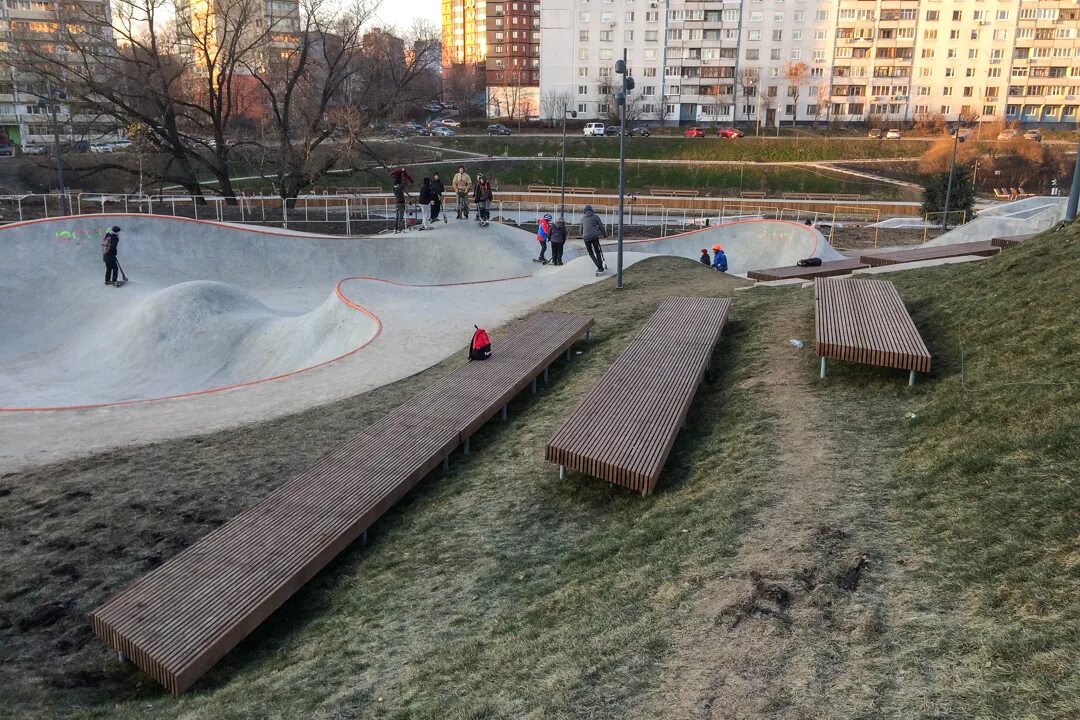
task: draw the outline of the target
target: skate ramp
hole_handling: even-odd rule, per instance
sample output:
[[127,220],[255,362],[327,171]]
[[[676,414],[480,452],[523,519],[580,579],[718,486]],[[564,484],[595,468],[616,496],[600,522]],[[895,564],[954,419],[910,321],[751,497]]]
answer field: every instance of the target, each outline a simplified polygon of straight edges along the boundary
[[[721,243],[727,256],[730,274],[743,274],[751,270],[792,265],[802,258],[819,257],[826,261],[841,259],[841,255],[832,248],[822,234],[810,226],[790,221],[753,219],[737,221],[657,239],[624,241],[624,251],[678,256],[698,260],[702,248],[710,251],[714,244]],[[603,246],[608,264],[612,266],[616,245],[608,240]]]
[[1064,219],[1067,199],[1060,197],[1035,197],[999,205],[979,212],[976,218],[925,243],[925,248],[952,244],[983,241],[989,241],[996,237],[1004,237],[1042,232],[1053,227]]

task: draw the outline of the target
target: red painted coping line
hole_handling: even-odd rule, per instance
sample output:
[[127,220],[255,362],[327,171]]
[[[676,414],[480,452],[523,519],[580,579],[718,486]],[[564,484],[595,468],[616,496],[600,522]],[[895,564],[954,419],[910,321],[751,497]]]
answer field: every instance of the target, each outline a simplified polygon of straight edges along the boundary
[[0,231],[9,228],[21,227],[36,224],[42,224],[55,222],[98,218],[125,217],[174,221],[213,225],[225,229],[271,236],[280,238],[306,240],[323,239],[349,239],[368,238],[374,236],[344,236],[313,234],[305,234],[266,230],[258,226],[244,227],[225,221],[221,221],[142,213],[89,213],[81,215],[73,215],[34,219],[9,223],[0,226]]
[[383,327],[381,319],[371,311],[349,300],[341,290],[341,286],[346,282],[356,280],[378,282],[403,287],[450,287],[518,280],[531,277],[529,274],[481,281],[434,284],[411,284],[370,276],[351,276],[338,281],[335,287],[335,293],[339,299],[349,307],[370,317],[375,322],[376,328],[375,333],[359,346],[343,354],[313,365],[272,376],[230,385],[165,396],[69,406],[56,406],[17,408],[0,408],[0,413],[64,411],[123,406],[188,398],[256,385],[282,379],[322,367],[349,357],[371,345],[380,335]]

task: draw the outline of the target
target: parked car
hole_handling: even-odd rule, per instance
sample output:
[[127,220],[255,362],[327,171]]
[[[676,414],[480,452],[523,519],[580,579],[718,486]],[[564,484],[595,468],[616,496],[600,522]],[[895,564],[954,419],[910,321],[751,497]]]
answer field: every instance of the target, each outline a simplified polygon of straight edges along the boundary
[[606,129],[604,123],[594,122],[592,123],[587,123],[583,129],[583,135],[587,137],[592,136],[604,136]]
[[705,138],[705,132],[704,128],[698,127],[691,127],[684,132],[684,137],[691,138]]
[[440,124],[447,127],[456,128],[460,127],[460,122],[452,119],[445,119],[440,121]]
[[128,140],[122,140],[111,143],[114,151],[126,151],[132,146],[132,142]]
[[439,126],[431,129],[431,135],[439,137],[451,137],[455,136],[455,132],[451,128],[443,126]]
[[1020,133],[1019,130],[1010,128],[1002,131],[998,134],[997,139],[999,141],[1007,141],[1016,139],[1020,137]]
[[882,130],[877,128],[869,130],[868,134],[868,138],[875,139],[881,139],[883,135]]
[[885,139],[901,139],[901,133],[899,129],[891,129],[886,132]]
[[1025,139],[1037,142],[1041,142],[1042,138],[1041,133],[1037,130],[1033,129],[1025,132],[1023,136]]
[[633,136],[642,137],[650,137],[651,133],[648,127],[642,126],[633,128],[629,131],[629,135]]
[[0,157],[14,157],[14,146],[10,144],[4,144],[0,146]]
[[727,128],[722,128],[717,130],[717,136],[721,138],[730,139],[736,139],[744,137],[744,133],[736,128],[732,127]]
[[501,123],[496,123],[488,126],[487,131],[488,135],[507,136],[511,134],[511,130]]
[[[607,136],[618,137],[620,133],[620,127],[612,125],[607,127],[603,133]],[[630,132],[626,130],[626,135],[629,136]]]
[[104,143],[99,143],[97,144],[92,144],[89,149],[91,153],[113,153],[113,148],[110,144]]
[[47,153],[47,149],[45,145],[37,144],[28,144],[23,146],[22,150],[23,154],[30,155],[43,155]]

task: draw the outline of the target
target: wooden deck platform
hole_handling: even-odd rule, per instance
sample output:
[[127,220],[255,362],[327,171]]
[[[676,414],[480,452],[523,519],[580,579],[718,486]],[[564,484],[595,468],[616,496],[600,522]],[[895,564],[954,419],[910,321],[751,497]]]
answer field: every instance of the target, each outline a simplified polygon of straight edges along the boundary
[[591,318],[544,312],[516,325],[505,338],[494,341],[490,360],[467,363],[441,378],[252,507],[140,579],[90,614],[94,632],[174,694],[182,693],[420,481],[464,442],[467,453],[470,435],[538,377],[591,328]]
[[820,266],[813,267],[791,266],[749,271],[746,275],[751,279],[762,281],[770,281],[801,278],[806,279],[812,279],[818,277],[826,277],[851,274],[855,270],[870,267],[865,263],[853,258],[846,258],[841,260],[823,262]]
[[1020,235],[991,238],[991,244],[1001,249],[1006,249],[1018,246],[1022,244],[1027,240],[1034,236],[1034,234],[1028,234],[1024,235]]
[[887,281],[820,278],[815,281],[816,337],[816,350],[821,359],[821,377],[825,376],[828,358],[909,370],[909,384],[913,384],[916,372],[930,372],[931,356],[894,285]]
[[874,267],[945,258],[968,256],[991,256],[1000,252],[1000,248],[988,241],[972,242],[951,244],[880,253],[861,255],[860,261]]
[[730,300],[715,298],[670,298],[663,302],[642,330],[550,440],[545,453],[547,461],[560,465],[561,472],[568,468],[647,494],[653,491],[717,343],[730,310]]

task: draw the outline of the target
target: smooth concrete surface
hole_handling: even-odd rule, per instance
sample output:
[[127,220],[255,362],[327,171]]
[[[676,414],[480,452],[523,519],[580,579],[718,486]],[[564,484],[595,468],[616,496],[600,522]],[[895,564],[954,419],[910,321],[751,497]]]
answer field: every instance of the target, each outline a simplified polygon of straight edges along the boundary
[[[495,223],[484,229],[472,221],[453,221],[423,232],[344,238],[147,215],[94,215],[20,223],[0,228],[0,246],[17,271],[0,282],[0,471],[87,454],[112,447],[198,434],[293,413],[351,396],[419,372],[466,346],[474,323],[493,329],[562,294],[614,274],[614,249],[608,248],[609,274],[597,277],[579,239],[567,243],[565,267],[535,264],[538,246],[532,233]],[[800,224],[778,221],[746,221],[652,241],[626,243],[626,266],[657,252],[696,259],[700,248],[723,243],[733,272],[792,263],[804,256],[838,257],[818,233]],[[119,259],[131,281],[122,288],[105,287],[100,237],[113,224],[122,226]]]

